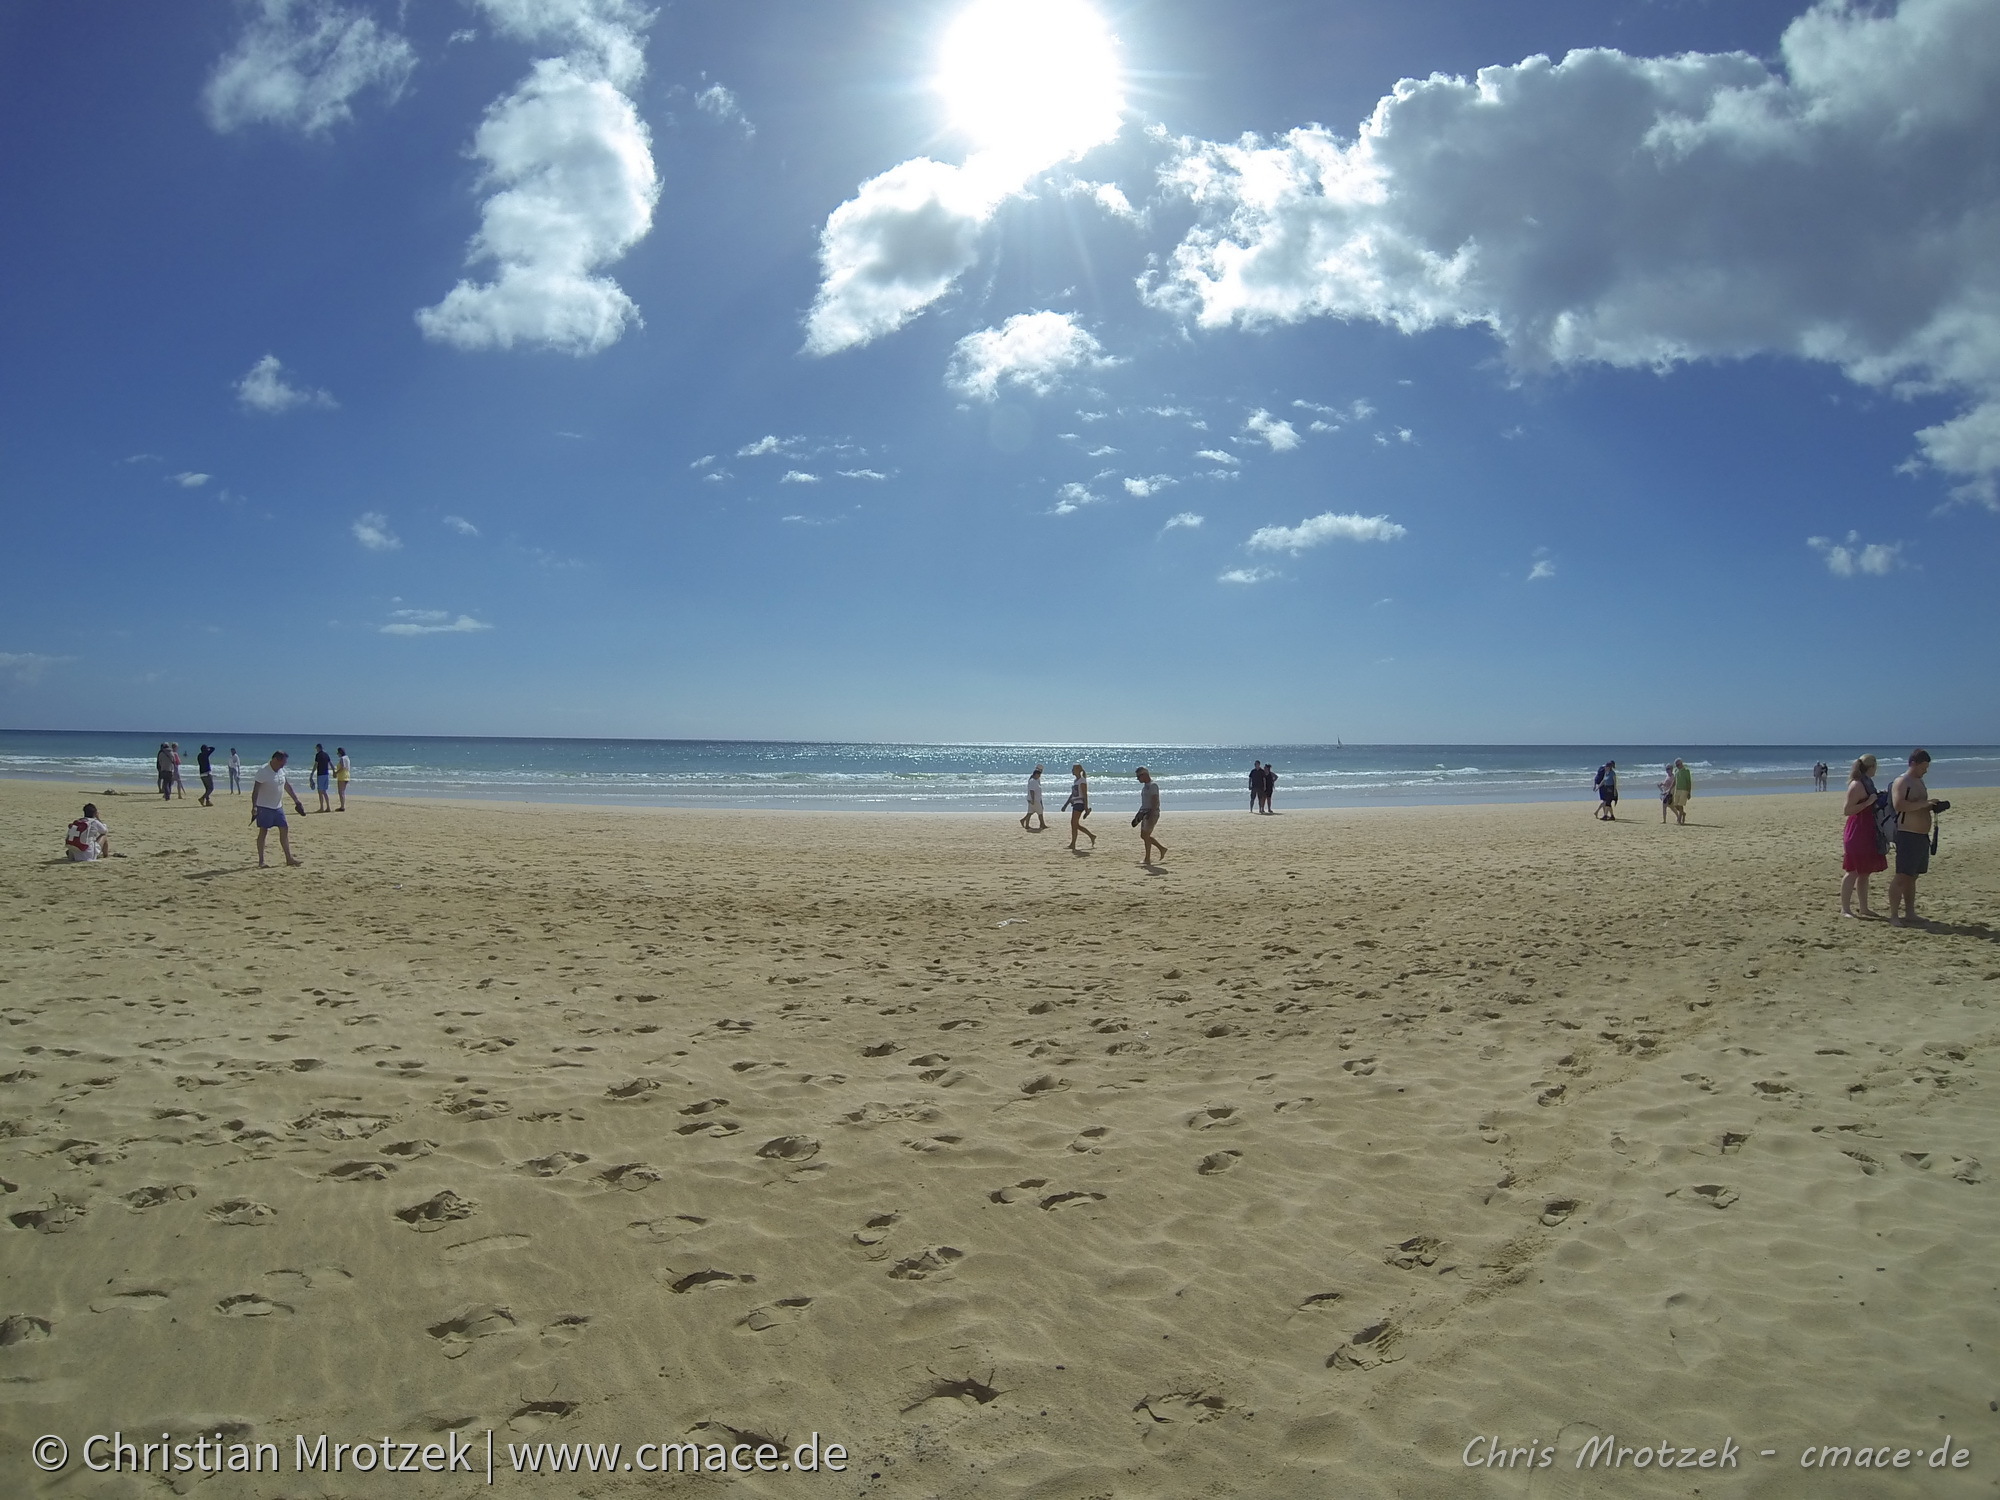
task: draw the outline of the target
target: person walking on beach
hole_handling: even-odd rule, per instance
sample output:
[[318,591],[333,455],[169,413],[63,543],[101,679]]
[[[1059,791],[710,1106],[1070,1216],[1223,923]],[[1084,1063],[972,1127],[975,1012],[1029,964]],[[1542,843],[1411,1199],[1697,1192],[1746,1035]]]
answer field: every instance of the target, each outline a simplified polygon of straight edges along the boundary
[[1950,807],[1947,801],[1929,799],[1925,778],[1932,759],[1927,751],[1919,747],[1908,755],[1908,770],[1891,785],[1891,805],[1897,816],[1894,839],[1895,871],[1889,882],[1889,914],[1892,925],[1901,926],[1917,921],[1914,899],[1917,879],[1928,871],[1934,815]]
[[1160,816],[1160,793],[1158,783],[1153,780],[1148,769],[1142,766],[1135,769],[1135,774],[1141,785],[1139,809],[1132,821],[1142,834],[1142,864],[1148,867],[1152,864],[1152,850],[1157,847],[1162,863],[1167,855],[1167,847],[1152,835]]
[[318,798],[318,812],[325,813],[331,811],[330,791],[332,760],[325,750],[323,744],[316,743],[311,779]]
[[[1047,827],[1043,804],[1043,782],[1044,767],[1038,764],[1029,777],[1026,790],[1027,810],[1019,821],[1025,831],[1044,831]],[[1037,820],[1037,826],[1030,830],[1030,819]]]
[[156,757],[156,771],[158,787],[163,800],[171,801],[174,777],[173,758],[168,742],[161,742]]
[[[1852,766],[1844,804],[1841,910],[1843,917],[1872,918],[1868,890],[1870,876],[1887,868],[1887,861],[1878,838],[1876,815],[1877,792],[1872,778],[1879,763],[1871,753],[1858,758]],[[1851,903],[1858,892],[1859,912]]]
[[71,862],[85,862],[112,857],[108,827],[98,819],[98,810],[95,804],[87,803],[83,807],[81,817],[70,822],[66,829],[65,844],[65,855]]
[[170,747],[173,788],[176,796],[184,800],[185,792],[182,769],[182,759],[177,742],[171,742]]
[[1263,777],[1263,811],[1267,816],[1273,813],[1272,802],[1275,792],[1278,776],[1273,765],[1267,763],[1264,768]]
[[241,762],[236,748],[232,747],[229,754],[228,771],[230,790],[233,794],[240,794],[242,788],[241,781]]
[[1663,779],[1656,785],[1660,795],[1661,821],[1663,825],[1667,822],[1671,809],[1674,778],[1674,765],[1670,762],[1665,765]]
[[215,786],[212,763],[215,747],[204,743],[199,748],[197,757],[198,773],[204,789],[199,801],[201,806],[213,807],[212,798]]
[[1599,800],[1593,816],[1603,821],[1615,821],[1615,806],[1618,800],[1616,760],[1609,760],[1597,770],[1594,782]]
[[289,841],[289,828],[284,809],[284,801],[288,794],[299,815],[305,815],[305,807],[290,783],[286,768],[289,756],[283,750],[273,752],[269,762],[256,772],[252,785],[252,821],[257,828],[257,851],[259,868],[266,866],[266,839],[271,828],[277,828],[286,862],[288,866],[299,866],[304,862],[295,857]]
[[1263,796],[1263,784],[1264,768],[1261,761],[1253,761],[1253,765],[1248,777],[1251,811],[1256,812],[1261,811]]
[[1692,772],[1682,759],[1676,758],[1673,764],[1671,806],[1678,823],[1684,826],[1686,821],[1686,808],[1692,792]]
[[1076,839],[1079,833],[1089,838],[1094,848],[1095,835],[1083,824],[1090,812],[1088,782],[1084,766],[1080,762],[1072,765],[1073,781],[1069,795],[1062,807],[1070,813],[1070,838],[1068,849],[1076,852]]

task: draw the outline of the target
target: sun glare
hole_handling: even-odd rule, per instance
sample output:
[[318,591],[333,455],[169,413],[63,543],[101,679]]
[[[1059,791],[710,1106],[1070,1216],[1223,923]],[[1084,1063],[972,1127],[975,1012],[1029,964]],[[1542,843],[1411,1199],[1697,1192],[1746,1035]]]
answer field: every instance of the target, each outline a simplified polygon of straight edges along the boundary
[[1083,0],[975,0],[953,24],[944,41],[936,83],[953,125],[968,135],[977,149],[996,154],[1025,173],[1080,155],[1117,134],[1124,105],[1122,79],[1116,43],[1102,16]]

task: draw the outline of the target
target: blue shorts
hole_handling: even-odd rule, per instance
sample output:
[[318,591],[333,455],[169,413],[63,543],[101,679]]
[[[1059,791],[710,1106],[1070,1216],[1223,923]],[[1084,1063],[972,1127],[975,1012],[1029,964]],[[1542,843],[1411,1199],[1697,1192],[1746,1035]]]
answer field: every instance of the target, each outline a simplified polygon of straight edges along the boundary
[[316,790],[323,795],[328,792],[331,778],[330,773],[322,772],[315,777]]
[[288,828],[288,823],[282,805],[275,807],[258,806],[253,809],[256,825],[259,829]]

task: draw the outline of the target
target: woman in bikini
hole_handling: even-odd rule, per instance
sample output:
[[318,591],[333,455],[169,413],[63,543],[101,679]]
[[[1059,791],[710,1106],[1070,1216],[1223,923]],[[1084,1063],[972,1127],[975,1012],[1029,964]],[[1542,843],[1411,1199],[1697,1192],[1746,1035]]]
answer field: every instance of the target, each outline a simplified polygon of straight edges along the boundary
[[1070,814],[1070,833],[1069,850],[1076,851],[1076,839],[1079,833],[1089,838],[1094,847],[1095,835],[1083,823],[1089,812],[1089,795],[1087,777],[1084,766],[1078,762],[1072,766],[1073,779],[1071,791],[1064,805]]

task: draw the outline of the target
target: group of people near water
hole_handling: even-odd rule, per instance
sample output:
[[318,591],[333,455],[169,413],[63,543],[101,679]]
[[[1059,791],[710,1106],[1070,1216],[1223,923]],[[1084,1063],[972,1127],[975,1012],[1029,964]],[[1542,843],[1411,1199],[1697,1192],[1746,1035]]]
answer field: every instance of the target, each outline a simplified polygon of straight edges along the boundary
[[[1692,771],[1680,757],[1664,766],[1665,775],[1657,785],[1661,804],[1661,820],[1664,825],[1670,812],[1679,824],[1685,825],[1687,804],[1691,799],[1693,787]],[[1619,774],[1616,760],[1607,760],[1596,772],[1594,784],[1599,798],[1593,815],[1604,821],[1616,821],[1616,806],[1619,800]]]
[[[1147,767],[1139,766],[1134,773],[1140,785],[1140,806],[1131,820],[1131,826],[1139,830],[1142,838],[1142,865],[1151,867],[1155,849],[1163,863],[1168,853],[1166,845],[1153,836],[1161,814],[1159,786]],[[1067,849],[1076,853],[1078,836],[1088,838],[1093,848],[1097,842],[1095,833],[1085,825],[1091,811],[1089,780],[1084,764],[1075,762],[1071,767],[1073,779],[1069,794],[1060,810],[1070,813],[1070,837]],[[1043,831],[1048,827],[1044,810],[1042,777],[1046,768],[1037,764],[1027,782],[1027,810],[1019,821],[1025,831]]]
[[[257,830],[258,865],[265,866],[267,837],[273,828],[277,829],[287,865],[302,865],[292,849],[285,809],[287,796],[300,816],[308,810],[288,776],[289,752],[276,750],[250,777],[251,823]],[[319,812],[345,812],[353,765],[343,746],[329,754],[323,743],[316,743],[309,785],[316,794]],[[94,803],[85,805],[82,815],[67,826],[64,851],[70,861],[91,861],[112,856],[109,832]],[[156,761],[159,792],[165,801],[185,794],[178,743],[161,742]],[[203,787],[200,805],[213,807],[215,746],[203,744],[197,752],[198,773]],[[242,765],[236,748],[230,748],[227,769],[230,792],[240,794],[243,788]]]

